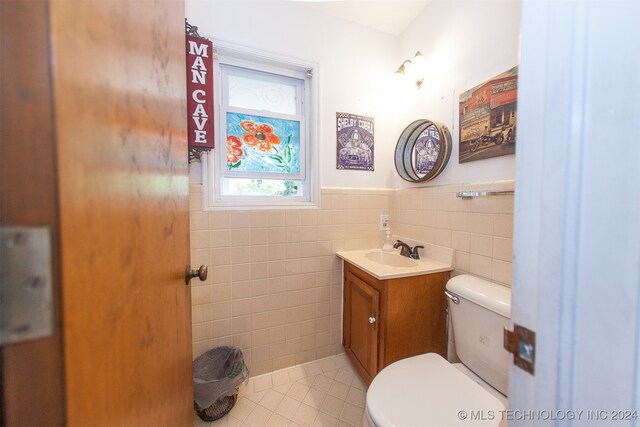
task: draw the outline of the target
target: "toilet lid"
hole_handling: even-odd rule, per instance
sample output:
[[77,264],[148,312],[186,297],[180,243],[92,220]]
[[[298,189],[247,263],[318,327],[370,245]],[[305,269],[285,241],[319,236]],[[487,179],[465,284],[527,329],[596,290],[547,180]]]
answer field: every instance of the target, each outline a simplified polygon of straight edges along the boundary
[[495,397],[440,356],[434,353],[429,353],[398,361],[384,368],[374,379],[367,392],[366,401],[367,411],[372,421],[379,427],[444,426],[471,425],[496,426],[500,424],[505,406]]

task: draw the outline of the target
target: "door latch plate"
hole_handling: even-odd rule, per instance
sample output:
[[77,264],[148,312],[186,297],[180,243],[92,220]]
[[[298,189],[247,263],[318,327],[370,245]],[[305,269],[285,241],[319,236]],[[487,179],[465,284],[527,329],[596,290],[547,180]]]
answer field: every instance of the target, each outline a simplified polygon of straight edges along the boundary
[[511,331],[504,327],[504,347],[509,353],[513,354],[513,363],[520,368],[534,376],[535,354],[535,332],[514,323],[514,331]]
[[51,245],[50,231],[48,227],[20,227],[9,226],[0,228],[0,345],[8,344],[48,336],[53,333],[53,297]]

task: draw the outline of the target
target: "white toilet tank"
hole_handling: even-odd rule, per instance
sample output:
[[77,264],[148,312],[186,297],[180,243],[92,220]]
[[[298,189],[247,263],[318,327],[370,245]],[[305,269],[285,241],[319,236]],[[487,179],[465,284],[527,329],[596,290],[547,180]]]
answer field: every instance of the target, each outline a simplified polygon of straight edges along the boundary
[[511,358],[509,353],[503,347],[503,327],[510,327],[511,301],[511,289],[507,287],[469,275],[460,275],[450,279],[446,287],[449,293],[459,298],[457,304],[449,298],[449,304],[452,321],[456,352],[463,364],[489,384],[506,396],[508,392],[508,369]]

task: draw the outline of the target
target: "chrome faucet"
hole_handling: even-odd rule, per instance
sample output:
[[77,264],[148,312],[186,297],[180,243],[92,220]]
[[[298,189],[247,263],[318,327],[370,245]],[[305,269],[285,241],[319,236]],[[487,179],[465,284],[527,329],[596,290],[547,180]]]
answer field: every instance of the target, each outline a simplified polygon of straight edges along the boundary
[[420,245],[415,246],[413,249],[409,245],[404,242],[397,240],[397,242],[392,246],[396,249],[400,247],[401,249],[400,255],[412,258],[417,260],[420,259],[418,248],[424,248],[424,246]]

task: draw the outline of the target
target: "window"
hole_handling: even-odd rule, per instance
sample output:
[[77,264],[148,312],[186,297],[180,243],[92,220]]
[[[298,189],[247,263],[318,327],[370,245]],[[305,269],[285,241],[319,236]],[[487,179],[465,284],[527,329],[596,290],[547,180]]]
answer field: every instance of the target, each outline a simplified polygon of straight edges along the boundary
[[315,87],[313,78],[315,65],[296,60],[284,59],[273,55],[213,42],[217,52],[215,91],[217,111],[215,112],[216,148],[203,158],[205,209],[253,209],[314,207],[318,205],[317,152],[317,128],[315,122]]

